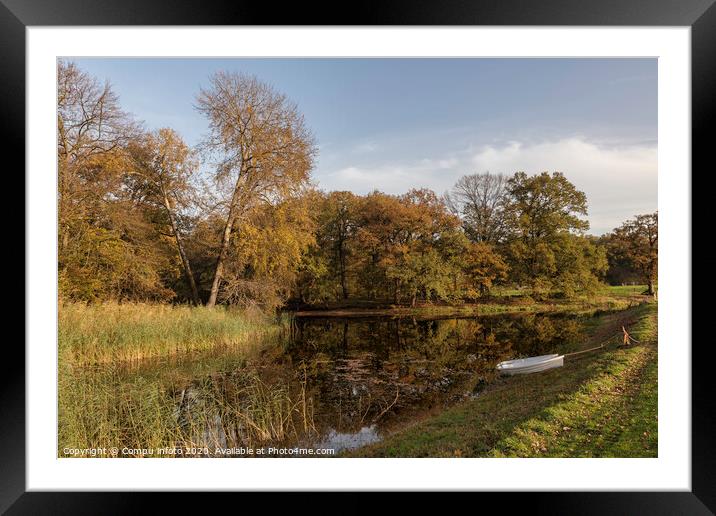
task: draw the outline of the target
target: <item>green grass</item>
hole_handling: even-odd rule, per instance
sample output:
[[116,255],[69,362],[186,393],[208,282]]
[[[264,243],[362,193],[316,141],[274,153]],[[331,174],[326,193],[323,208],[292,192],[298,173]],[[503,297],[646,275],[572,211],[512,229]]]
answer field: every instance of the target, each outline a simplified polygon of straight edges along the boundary
[[463,403],[387,437],[383,442],[352,452],[358,456],[391,457],[464,456],[477,457],[653,457],[657,455],[657,310],[655,302],[631,309],[628,313],[604,316],[601,325],[594,325],[593,332],[601,338],[614,333],[629,315],[632,319],[631,334],[643,344],[625,348],[610,344],[602,351],[566,359],[564,367],[537,374],[513,377],[501,380],[474,400]]
[[595,295],[583,295],[568,299],[549,298],[540,300],[533,299],[526,290],[521,291],[500,289],[496,290],[493,296],[474,303],[450,305],[427,304],[414,307],[392,306],[337,306],[325,309],[299,311],[297,316],[312,315],[344,317],[357,316],[398,316],[429,317],[494,314],[508,313],[557,312],[568,312],[574,314],[591,314],[598,310],[605,311],[624,310],[643,302],[646,298],[640,294],[646,287],[642,286],[626,287],[616,287],[606,286]]
[[78,366],[141,360],[218,348],[247,348],[267,337],[276,336],[287,330],[290,320],[278,320],[257,312],[238,311],[223,307],[212,308],[138,303],[107,303],[92,305],[77,303],[60,303],[58,318],[58,341],[60,361]]
[[614,296],[641,296],[647,289],[647,285],[626,285],[624,286],[609,286],[605,288],[605,292],[609,295]]
[[[629,296],[640,295],[647,289],[647,285],[626,285],[622,286],[604,285],[603,292],[608,295],[619,296]],[[493,294],[497,297],[512,297],[529,296],[531,293],[529,289],[519,289],[512,287],[497,286],[492,289]]]

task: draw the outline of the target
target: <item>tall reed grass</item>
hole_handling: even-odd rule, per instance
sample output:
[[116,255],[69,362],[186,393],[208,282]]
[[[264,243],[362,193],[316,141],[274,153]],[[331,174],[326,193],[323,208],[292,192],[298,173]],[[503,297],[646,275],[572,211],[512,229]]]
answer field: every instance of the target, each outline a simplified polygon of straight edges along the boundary
[[271,317],[258,311],[242,311],[224,307],[213,308],[136,303],[108,303],[93,305],[63,302],[59,305],[58,338],[60,360],[78,366],[115,362],[133,361],[217,348],[248,348],[268,337],[279,337],[291,330],[289,316]]
[[[64,371],[60,374],[58,436],[58,457],[75,456],[72,450],[86,450],[78,456],[91,456],[91,450],[105,450],[99,456],[139,457],[216,456],[216,448],[226,448],[284,443],[314,433],[313,402],[306,394],[304,384],[294,390],[286,380],[265,381],[252,369],[210,375],[181,385],[169,381],[163,373],[152,374],[131,372],[112,366],[99,366]],[[185,450],[180,453],[159,450]],[[108,451],[115,448],[116,456]]]
[[[146,455],[131,450],[153,450],[147,456],[162,456],[159,449],[189,449],[188,456],[211,455],[216,446],[240,446],[280,442],[314,430],[312,400],[306,397],[305,379],[264,381],[248,363],[257,351],[284,344],[294,330],[294,323],[289,316],[272,317],[258,311],[135,303],[108,303],[97,305],[61,302],[59,307],[58,340],[59,349],[58,402],[58,456],[76,456],[76,450],[118,449],[118,456]],[[79,456],[92,456],[88,450]],[[289,384],[298,382],[293,391]]]
[[[120,451],[124,449],[173,447],[184,440],[176,422],[175,407],[171,393],[160,383],[143,377],[127,378],[118,370],[111,366],[85,370],[61,368],[59,376],[58,437],[58,456],[92,456],[92,449],[104,449],[100,457],[113,456],[108,450],[115,448]],[[79,454],[73,453],[73,449],[88,450]]]

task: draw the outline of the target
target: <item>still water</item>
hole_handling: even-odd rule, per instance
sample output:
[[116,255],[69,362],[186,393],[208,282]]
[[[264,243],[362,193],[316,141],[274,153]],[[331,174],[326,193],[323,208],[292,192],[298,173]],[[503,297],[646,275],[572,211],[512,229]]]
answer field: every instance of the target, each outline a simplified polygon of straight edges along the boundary
[[574,317],[525,315],[435,319],[389,318],[342,319],[305,317],[297,319],[297,330],[285,352],[293,363],[309,364],[311,393],[316,403],[315,420],[321,436],[319,445],[342,449],[350,449],[379,440],[382,433],[431,411],[439,410],[463,399],[476,396],[495,378],[495,366],[499,361],[514,357],[541,354],[572,348],[580,338],[580,325]]
[[[199,446],[198,456],[215,456],[215,448],[263,447],[274,446],[333,449],[336,453],[379,441],[387,433],[428,414],[435,413],[462,400],[477,396],[495,377],[495,364],[505,359],[573,350],[582,338],[583,318],[565,315],[513,314],[462,318],[411,318],[371,317],[364,318],[296,317],[289,335],[280,341],[267,343],[250,355],[215,354],[162,363],[150,363],[127,370],[112,371],[113,392],[142,387],[123,399],[130,414],[138,414],[131,406],[147,404],[147,396],[155,396],[153,403],[165,403],[171,408],[163,416],[177,429],[172,438],[178,443]],[[134,444],[143,438],[132,436]]]

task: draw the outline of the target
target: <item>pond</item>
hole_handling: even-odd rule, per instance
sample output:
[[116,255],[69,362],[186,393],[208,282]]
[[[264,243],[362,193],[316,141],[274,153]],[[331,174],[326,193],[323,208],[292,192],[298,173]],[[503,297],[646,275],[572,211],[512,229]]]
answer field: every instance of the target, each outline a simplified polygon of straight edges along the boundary
[[408,422],[424,413],[440,409],[466,398],[475,396],[495,378],[495,364],[508,358],[546,353],[571,348],[579,339],[581,326],[576,319],[563,316],[511,315],[463,318],[418,319],[412,318],[337,318],[303,317],[297,319],[296,332],[286,351],[292,363],[307,364],[312,398],[316,402],[315,421],[321,437],[320,445],[342,450],[377,441],[383,431]]
[[72,384],[62,391],[69,397],[73,389],[86,399],[82,410],[105,411],[106,427],[118,426],[102,439],[127,448],[125,455],[137,455],[132,449],[154,447],[154,451],[146,454],[156,456],[158,446],[182,446],[188,456],[255,456],[255,450],[263,448],[267,455],[288,457],[286,449],[330,450],[334,453],[379,441],[387,433],[458,402],[476,396],[495,379],[495,364],[505,359],[573,350],[581,342],[584,318],[567,315],[514,314],[456,318],[366,317],[294,317],[290,335],[279,342],[268,342],[250,356],[219,352],[175,360],[147,363],[132,367],[105,367],[73,372]]

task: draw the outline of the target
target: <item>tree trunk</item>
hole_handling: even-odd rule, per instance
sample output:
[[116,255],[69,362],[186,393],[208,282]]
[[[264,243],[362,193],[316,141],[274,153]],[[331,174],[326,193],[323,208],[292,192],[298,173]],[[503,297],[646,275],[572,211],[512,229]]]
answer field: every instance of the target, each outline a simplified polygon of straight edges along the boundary
[[346,300],[348,299],[348,292],[346,282],[345,251],[343,246],[343,242],[340,242],[339,247],[339,257],[340,277],[342,292],[343,299]]
[[193,303],[197,306],[201,304],[194,276],[193,275],[188,258],[186,254],[182,240],[180,236],[168,197],[165,192],[162,191],[165,208],[167,211],[172,231],[174,235],[180,257],[188,283],[190,287]]
[[653,286],[653,280],[650,275],[650,277],[648,279],[648,289],[647,291],[648,295],[652,295],[652,297],[654,293]]
[[193,303],[198,306],[201,305],[201,300],[199,296],[198,290],[193,273],[191,269],[189,260],[185,252],[183,244],[179,235],[175,232],[175,236],[180,256],[184,269],[185,274],[190,287]]
[[70,172],[69,158],[65,152],[62,160],[64,165],[60,168],[59,181],[59,186],[58,217],[60,223],[61,239],[61,250],[64,251],[67,249],[69,241],[69,225],[67,222],[67,209],[69,190],[68,183],[69,185],[68,175]]
[[227,254],[233,225],[233,207],[232,207],[229,214],[223,234],[221,247],[218,255],[209,299],[206,306],[211,307],[215,306],[217,300],[219,285],[223,272],[223,263]]
[[239,186],[242,178],[247,172],[246,158],[244,156],[242,165],[234,187],[227,217],[227,221],[223,233],[221,247],[218,255],[209,299],[206,305],[208,307],[214,307],[217,301],[219,286],[223,273],[223,265],[227,254],[236,214],[236,210],[239,199]]

